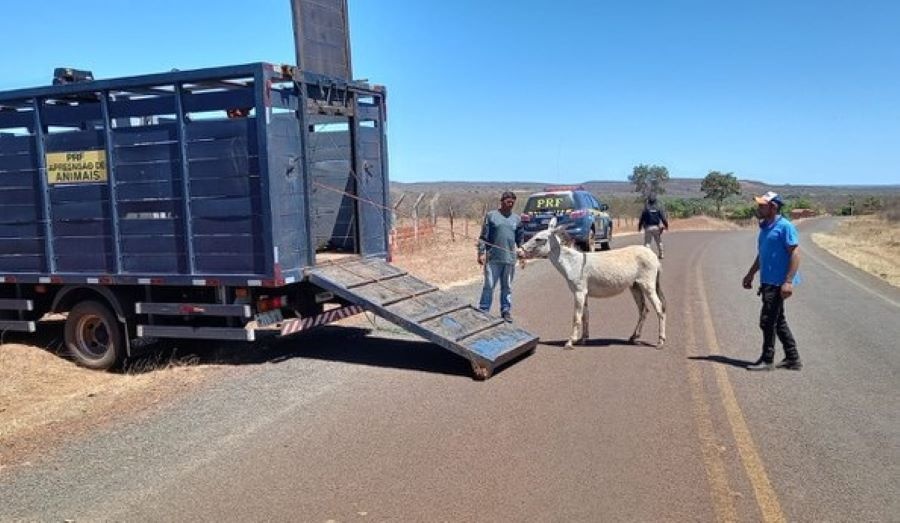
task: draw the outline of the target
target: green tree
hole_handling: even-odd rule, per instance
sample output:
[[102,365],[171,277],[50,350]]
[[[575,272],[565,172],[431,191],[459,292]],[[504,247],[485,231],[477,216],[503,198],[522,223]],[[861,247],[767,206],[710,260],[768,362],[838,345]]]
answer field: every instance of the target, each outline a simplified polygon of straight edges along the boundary
[[873,213],[878,211],[883,207],[881,199],[877,197],[873,196],[868,196],[863,202],[862,206],[866,213]]
[[635,186],[635,192],[639,193],[645,198],[651,194],[659,195],[665,193],[665,185],[669,178],[667,167],[654,165],[650,166],[642,164],[633,168],[633,172],[628,178]]
[[731,195],[739,195],[741,191],[739,182],[733,173],[722,173],[718,171],[710,171],[701,183],[701,190],[705,193],[706,197],[716,202],[716,211],[717,215],[721,216],[721,206],[723,201]]

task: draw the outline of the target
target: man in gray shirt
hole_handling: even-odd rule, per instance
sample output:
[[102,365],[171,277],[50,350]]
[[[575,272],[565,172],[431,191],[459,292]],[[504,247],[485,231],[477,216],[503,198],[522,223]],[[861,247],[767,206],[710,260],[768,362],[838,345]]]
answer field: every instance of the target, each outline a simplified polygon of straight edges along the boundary
[[499,209],[487,212],[478,243],[478,263],[484,266],[484,284],[479,304],[479,309],[486,312],[490,310],[495,288],[499,280],[501,289],[500,294],[500,311],[504,320],[511,321],[511,287],[517,259],[524,256],[521,246],[524,239],[524,230],[520,216],[511,212],[517,199],[513,192],[506,191],[501,196]]

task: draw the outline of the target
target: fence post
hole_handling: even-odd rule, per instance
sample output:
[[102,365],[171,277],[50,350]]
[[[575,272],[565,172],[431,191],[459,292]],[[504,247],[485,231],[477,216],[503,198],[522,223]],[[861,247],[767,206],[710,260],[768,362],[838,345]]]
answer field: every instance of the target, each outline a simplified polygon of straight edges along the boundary
[[440,196],[440,193],[435,193],[429,203],[431,219],[431,222],[433,226],[437,224],[437,219],[436,204]]
[[391,225],[393,230],[396,228],[398,223],[397,218],[398,209],[401,204],[405,198],[406,193],[401,193],[399,197],[392,207],[392,215],[391,217],[392,221]]
[[449,223],[451,239],[451,242],[455,242],[454,219],[454,214],[452,202],[451,200],[448,204]]
[[421,202],[425,195],[425,193],[420,193],[415,202],[413,206],[413,213],[414,241],[418,243],[419,235],[419,214],[418,209]]

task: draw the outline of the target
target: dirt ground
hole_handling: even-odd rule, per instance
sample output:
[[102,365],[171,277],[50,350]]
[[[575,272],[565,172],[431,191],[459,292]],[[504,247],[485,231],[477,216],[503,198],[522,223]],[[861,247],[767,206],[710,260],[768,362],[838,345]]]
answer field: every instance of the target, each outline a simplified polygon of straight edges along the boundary
[[815,243],[838,257],[860,269],[883,279],[893,285],[900,287],[900,226],[877,216],[856,216],[845,221],[831,234],[816,233],[811,236]]
[[84,429],[110,422],[120,413],[149,409],[201,382],[211,373],[216,372],[215,367],[171,362],[157,362],[126,374],[91,371],[78,366],[56,353],[58,342],[54,340],[43,340],[31,346],[21,343],[0,343],[0,475],[5,466],[28,459],[32,454],[54,442],[79,433]]
[[[37,337],[26,342],[23,337],[0,343],[0,475],[6,465],[24,462],[42,448],[91,428],[111,421],[124,412],[147,412],[228,368],[224,365],[200,364],[190,359],[149,360],[124,373],[97,372],[80,368],[59,354],[61,327],[58,320],[55,325],[43,325]],[[481,271],[476,261],[476,241],[479,223],[455,223],[452,241],[449,223],[439,222],[434,237],[413,246],[402,246],[394,252],[393,262],[416,276],[445,288],[481,279]],[[671,230],[712,230],[735,227],[728,223],[704,217],[671,221]],[[633,224],[621,223],[618,231],[633,230]],[[635,233],[616,232],[613,238]]]

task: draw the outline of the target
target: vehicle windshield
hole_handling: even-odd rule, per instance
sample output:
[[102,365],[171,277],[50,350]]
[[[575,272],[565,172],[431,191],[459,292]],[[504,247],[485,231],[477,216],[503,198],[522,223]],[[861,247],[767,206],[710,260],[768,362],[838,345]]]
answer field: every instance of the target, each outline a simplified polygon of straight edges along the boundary
[[549,194],[544,194],[532,195],[527,202],[523,212],[529,213],[540,212],[554,212],[572,210],[576,207],[571,194],[567,193],[553,193]]

